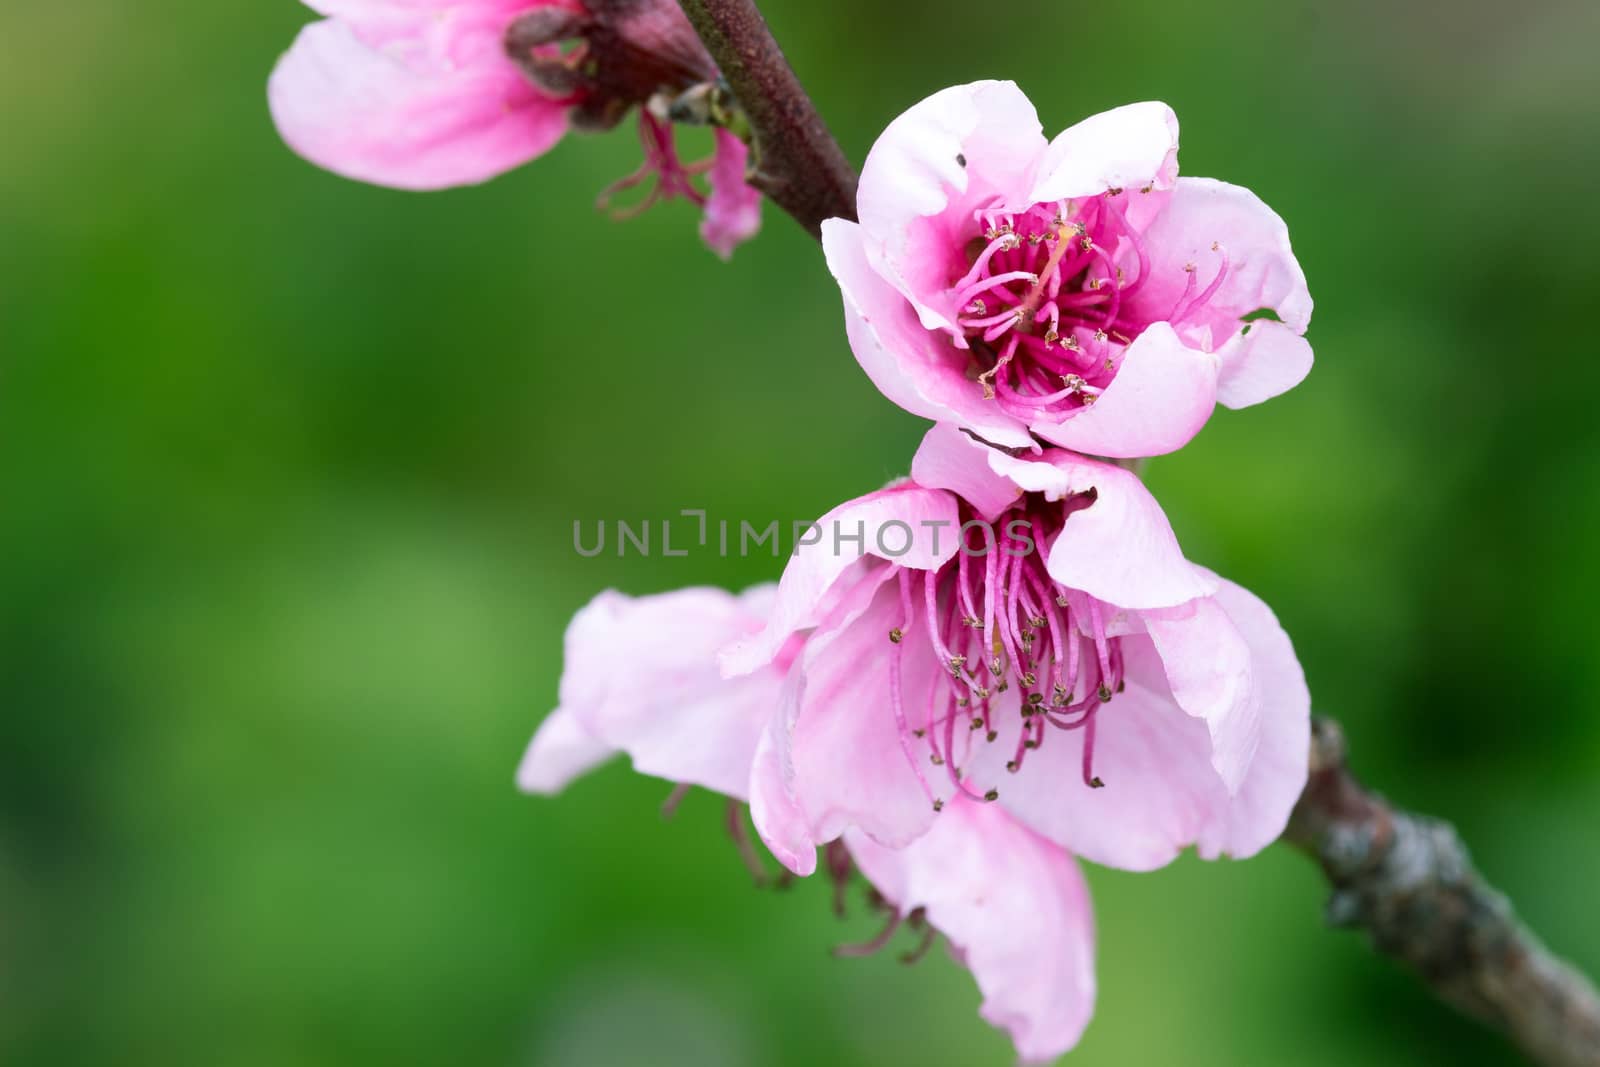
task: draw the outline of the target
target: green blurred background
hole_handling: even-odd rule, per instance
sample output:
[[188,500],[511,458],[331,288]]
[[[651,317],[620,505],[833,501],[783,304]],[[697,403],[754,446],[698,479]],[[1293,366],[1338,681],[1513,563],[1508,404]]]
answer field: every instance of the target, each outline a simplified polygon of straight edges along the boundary
[[[700,247],[682,202],[617,225],[591,211],[592,195],[638,159],[630,134],[570,139],[543,161],[483,188],[422,197],[357,186],[317,171],[282,148],[265,111],[263,80],[307,13],[289,0],[220,5],[152,0],[136,5],[5,4],[0,19],[0,861],[0,1062],[22,1064],[707,1066],[1009,1064],[1009,1043],[979,1021],[971,979],[946,958],[833,962],[828,947],[872,929],[861,909],[836,922],[822,884],[752,891],[706,795],[661,821],[666,786],[613,765],[552,802],[518,796],[511,777],[525,742],[555,698],[565,620],[604,586],[642,593],[702,582],[737,587],[776,575],[772,560],[576,558],[572,519],[658,519],[694,505],[731,519],[808,518],[903,471],[924,426],[880,399],[848,355],[835,289],[813,244],[777,212],[730,269]],[[1600,8],[1588,0],[1447,4],[1128,0],[1111,6],[770,0],[767,14],[840,138],[858,161],[886,121],[930,90],[980,76],[1016,77],[1051,130],[1130,99],[1164,98],[1183,119],[1183,169],[1250,185],[1287,218],[1316,299],[1316,370],[1304,386],[1260,409],[1220,413],[1194,445],[1148,472],[1190,554],[1265,595],[1297,640],[1319,708],[1344,719],[1363,775],[1402,802],[1455,820],[1483,866],[1554,946],[1600,971],[1600,712],[1595,600],[1600,590],[1600,360],[1595,331]],[[1250,863],[1182,863],[1150,877],[1093,871],[1102,946],[1100,1011],[1073,1062],[1092,1064],[1495,1064],[1516,1058],[1319,917],[1325,888],[1302,858],[1276,848]]]

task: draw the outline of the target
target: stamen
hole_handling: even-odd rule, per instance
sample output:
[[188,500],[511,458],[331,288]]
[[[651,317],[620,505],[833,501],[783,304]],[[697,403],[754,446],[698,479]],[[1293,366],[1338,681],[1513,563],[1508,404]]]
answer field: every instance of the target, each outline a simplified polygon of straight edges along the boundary
[[755,848],[745,821],[745,805],[738,800],[729,798],[726,808],[726,825],[729,833],[735,844],[741,860],[751,875],[757,888],[767,885],[769,878],[766,868]]
[[884,929],[868,942],[836,946],[833,951],[834,956],[842,958],[864,958],[875,954],[887,946],[902,923],[902,918],[898,910],[891,910]]
[[663,820],[670,820],[674,818],[682,802],[693,788],[687,783],[679,783],[673,789],[661,805],[660,813]]

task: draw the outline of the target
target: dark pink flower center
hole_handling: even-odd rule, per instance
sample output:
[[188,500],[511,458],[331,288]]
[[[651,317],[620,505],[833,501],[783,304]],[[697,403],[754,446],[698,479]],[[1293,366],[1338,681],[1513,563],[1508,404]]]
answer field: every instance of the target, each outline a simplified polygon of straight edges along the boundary
[[[1030,422],[1043,417],[1059,420],[1093,404],[1118,371],[1125,348],[1155,319],[1137,312],[1130,302],[1148,280],[1152,263],[1145,242],[1126,216],[1127,194],[1115,189],[1102,196],[1035,205],[1024,211],[980,210],[974,214],[981,232],[969,243],[970,270],[952,284],[961,335],[972,352],[974,369],[985,396],[1011,415]],[[1214,245],[1219,258],[1214,275],[1202,286],[1195,265],[1186,265],[1187,283],[1181,298],[1160,318],[1177,325],[1209,303],[1230,270],[1226,252]]]
[[[1052,505],[1031,496],[990,523],[981,521],[963,505],[963,550],[936,572],[901,569],[898,575],[902,624],[891,632],[890,699],[904,751],[931,798],[922,760],[943,768],[953,786],[977,800],[995,800],[996,789],[979,794],[961,772],[980,744],[999,740],[1000,715],[1021,714],[1021,732],[1005,768],[1020,771],[1029,753],[1043,746],[1052,730],[1084,731],[1082,779],[1092,789],[1102,784],[1093,772],[1095,721],[1099,708],[1124,687],[1121,640],[1106,633],[1112,609],[1085,595],[1072,596],[1046,573],[1046,553],[1069,513],[1093,501],[1090,496]],[[902,659],[913,642],[926,643],[944,673],[925,708],[909,706],[904,692]]]

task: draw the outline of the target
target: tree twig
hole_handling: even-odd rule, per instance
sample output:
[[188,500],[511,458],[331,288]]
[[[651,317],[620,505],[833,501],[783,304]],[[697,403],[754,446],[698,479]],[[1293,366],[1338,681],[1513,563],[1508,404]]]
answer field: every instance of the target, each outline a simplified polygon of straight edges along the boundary
[[753,0],[680,0],[680,5],[711,54],[748,119],[753,133],[755,168],[749,182],[818,237],[822,220],[831,217],[855,218],[856,174],[814,107],[772,35]]
[[1334,889],[1326,914],[1333,925],[1365,930],[1377,950],[1406,964],[1449,1005],[1508,1034],[1535,1062],[1552,1067],[1600,1067],[1600,994],[1584,975],[1548,951],[1516,917],[1508,901],[1480,878],[1454,829],[1443,822],[1398,810],[1358,782],[1348,770],[1343,732],[1330,720],[1315,721],[1310,778],[1284,838],[1317,859]]

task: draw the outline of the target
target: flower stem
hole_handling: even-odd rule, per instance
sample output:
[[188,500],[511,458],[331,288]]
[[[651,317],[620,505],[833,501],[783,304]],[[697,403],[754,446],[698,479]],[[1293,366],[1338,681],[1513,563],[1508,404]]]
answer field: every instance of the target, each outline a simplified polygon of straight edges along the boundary
[[816,237],[823,220],[832,217],[854,219],[857,176],[788,63],[753,0],[680,0],[680,5],[711,54],[750,123],[753,139],[751,183]]

